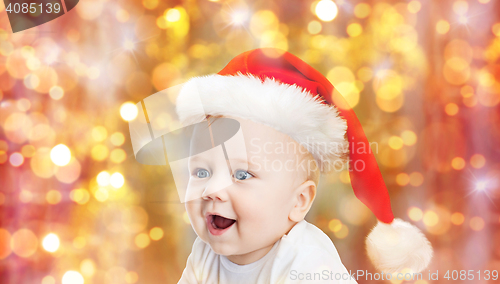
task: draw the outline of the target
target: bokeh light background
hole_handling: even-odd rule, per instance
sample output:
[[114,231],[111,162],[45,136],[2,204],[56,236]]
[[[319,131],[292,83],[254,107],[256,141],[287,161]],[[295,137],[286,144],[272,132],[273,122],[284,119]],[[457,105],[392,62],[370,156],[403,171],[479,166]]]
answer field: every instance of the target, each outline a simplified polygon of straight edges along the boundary
[[[234,55],[258,47],[277,47],[292,52],[326,75],[353,106],[370,140],[377,143],[377,157],[390,192],[395,215],[413,223],[426,233],[436,252],[429,269],[440,273],[440,283],[445,270],[500,270],[500,13],[500,0],[440,1],[242,1],[83,1],[67,15],[38,27],[12,35],[5,8],[0,4],[0,283],[76,284],[87,283],[177,283],[195,237],[166,168],[140,165],[134,158],[129,137],[127,120],[135,118],[132,104],[158,91],[183,82],[191,77],[218,72]],[[350,188],[348,174],[344,172],[322,177],[319,195],[307,219],[331,236],[347,269],[376,272],[364,253],[364,239],[377,220],[354,196]],[[360,279],[360,283],[379,283]],[[423,284],[432,282],[421,280],[414,283]],[[468,283],[487,283],[477,280]]]

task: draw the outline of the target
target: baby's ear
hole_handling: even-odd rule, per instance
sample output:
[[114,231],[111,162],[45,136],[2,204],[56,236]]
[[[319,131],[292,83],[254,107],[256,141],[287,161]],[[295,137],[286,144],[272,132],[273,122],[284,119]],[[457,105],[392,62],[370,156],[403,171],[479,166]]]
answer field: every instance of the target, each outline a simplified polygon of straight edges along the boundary
[[294,201],[295,203],[291,210],[289,214],[289,219],[294,222],[299,222],[303,220],[310,209],[316,195],[316,184],[311,180],[307,180],[297,187],[294,191]]

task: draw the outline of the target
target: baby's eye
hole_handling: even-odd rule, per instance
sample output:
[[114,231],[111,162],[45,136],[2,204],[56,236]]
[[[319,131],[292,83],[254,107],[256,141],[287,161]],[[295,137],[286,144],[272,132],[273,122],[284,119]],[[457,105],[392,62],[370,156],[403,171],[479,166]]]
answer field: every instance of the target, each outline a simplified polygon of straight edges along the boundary
[[195,176],[196,174],[196,177],[201,178],[206,178],[210,176],[210,174],[208,170],[204,169],[196,169],[194,173]]
[[244,180],[249,179],[253,177],[253,175],[246,171],[242,170],[237,170],[234,175],[234,179],[235,178],[239,180]]

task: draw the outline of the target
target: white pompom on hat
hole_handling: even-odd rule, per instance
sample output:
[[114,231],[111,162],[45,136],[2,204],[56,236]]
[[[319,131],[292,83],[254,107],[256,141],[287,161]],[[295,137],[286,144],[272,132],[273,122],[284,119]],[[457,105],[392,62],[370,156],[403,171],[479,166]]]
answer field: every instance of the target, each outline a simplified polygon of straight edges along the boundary
[[[366,239],[368,256],[377,269],[389,273],[410,269],[415,273],[423,270],[429,263],[433,254],[432,247],[422,232],[416,227],[393,216],[388,191],[372,151],[356,151],[357,147],[370,147],[361,125],[355,113],[342,96],[322,74],[297,57],[285,51],[269,48],[252,50],[241,54],[232,59],[218,74],[193,78],[183,86],[177,100],[177,112],[181,121],[188,124],[199,122],[205,119],[193,105],[194,98],[200,98],[206,115],[240,117],[268,125],[288,135],[307,148],[317,161],[322,172],[328,172],[333,164],[345,155],[344,149],[350,148],[348,156],[351,164],[350,177],[354,193],[374,214],[379,222]],[[351,168],[357,163],[362,163],[362,169]]]

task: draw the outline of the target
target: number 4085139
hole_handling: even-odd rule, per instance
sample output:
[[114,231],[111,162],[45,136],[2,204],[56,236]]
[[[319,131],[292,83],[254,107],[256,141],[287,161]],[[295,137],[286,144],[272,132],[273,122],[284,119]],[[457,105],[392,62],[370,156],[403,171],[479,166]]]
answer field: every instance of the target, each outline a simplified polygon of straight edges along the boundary
[[11,13],[20,14],[18,13],[29,14],[55,13],[57,14],[62,11],[61,10],[61,5],[58,3],[23,3],[9,3],[9,4],[6,8],[7,13]]
[[453,271],[448,270],[444,276],[445,279],[450,280],[497,280],[499,275],[497,270],[491,270],[493,271],[487,270],[479,271],[471,270],[451,270]]

